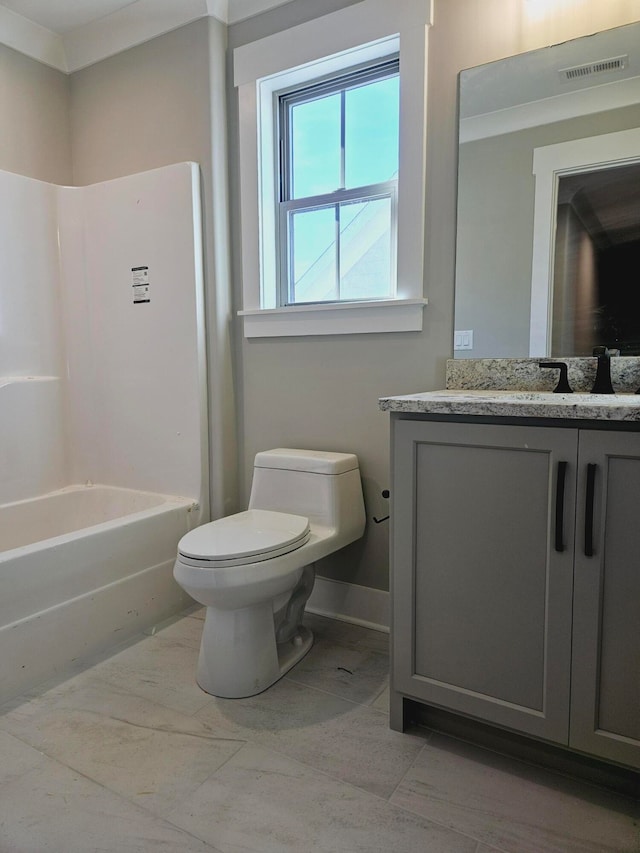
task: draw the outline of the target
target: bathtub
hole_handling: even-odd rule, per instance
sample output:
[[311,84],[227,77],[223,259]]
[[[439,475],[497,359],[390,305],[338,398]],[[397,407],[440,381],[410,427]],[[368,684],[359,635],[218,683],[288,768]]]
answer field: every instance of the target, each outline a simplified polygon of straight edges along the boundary
[[199,505],[192,499],[141,492],[108,486],[73,486],[33,499],[0,506],[0,703],[50,679],[63,676],[79,665],[106,652],[192,603],[172,577],[178,539],[199,522]]

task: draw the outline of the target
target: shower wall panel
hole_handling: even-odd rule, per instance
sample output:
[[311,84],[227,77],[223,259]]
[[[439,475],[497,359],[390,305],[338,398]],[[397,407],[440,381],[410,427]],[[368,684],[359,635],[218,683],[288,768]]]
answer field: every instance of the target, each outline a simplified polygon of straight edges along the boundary
[[194,163],[182,163],[85,187],[60,187],[0,171],[0,456],[0,504],[33,497],[72,483],[93,482],[188,497],[200,502],[202,519],[208,518],[208,458],[205,351],[199,167]]

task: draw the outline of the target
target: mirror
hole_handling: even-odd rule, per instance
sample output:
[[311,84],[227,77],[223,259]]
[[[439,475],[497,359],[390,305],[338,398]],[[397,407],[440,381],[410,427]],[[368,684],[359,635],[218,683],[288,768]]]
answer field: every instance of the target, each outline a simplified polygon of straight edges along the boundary
[[463,71],[460,76],[459,163],[454,357],[458,358],[590,355],[594,345],[604,344],[626,355],[640,355],[640,302],[635,271],[640,261],[640,22]]

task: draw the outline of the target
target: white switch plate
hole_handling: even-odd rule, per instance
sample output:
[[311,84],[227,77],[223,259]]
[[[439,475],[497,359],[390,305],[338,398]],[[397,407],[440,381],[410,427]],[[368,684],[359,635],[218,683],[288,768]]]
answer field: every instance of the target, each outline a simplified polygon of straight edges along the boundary
[[473,350],[473,330],[456,330],[454,333],[454,350]]

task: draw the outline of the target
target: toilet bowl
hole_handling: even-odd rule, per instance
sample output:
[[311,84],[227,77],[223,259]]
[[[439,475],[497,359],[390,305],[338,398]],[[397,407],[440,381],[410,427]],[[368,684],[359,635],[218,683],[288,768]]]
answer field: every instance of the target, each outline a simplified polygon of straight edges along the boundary
[[180,539],[174,571],[175,579],[189,595],[207,608],[196,674],[197,683],[207,692],[224,698],[240,698],[260,693],[280,678],[308,652],[314,640],[310,630],[302,625],[302,615],[315,579],[314,562],[363,536],[365,515],[357,456],[351,454],[278,448],[256,454],[249,510],[200,526]]

